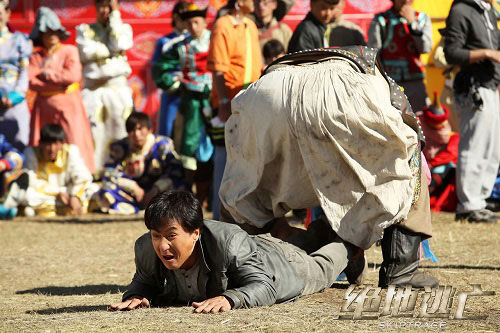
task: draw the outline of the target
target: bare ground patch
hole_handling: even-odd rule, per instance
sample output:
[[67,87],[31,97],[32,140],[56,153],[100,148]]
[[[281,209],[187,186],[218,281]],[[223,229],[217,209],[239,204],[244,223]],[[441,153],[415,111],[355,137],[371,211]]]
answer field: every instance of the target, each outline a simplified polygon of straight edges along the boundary
[[[234,331],[281,332],[382,331],[381,322],[397,319],[359,320],[337,320],[347,286],[344,281],[322,293],[302,298],[294,303],[259,308],[238,310],[216,315],[193,315],[189,307],[154,309],[143,309],[131,312],[111,313],[105,311],[107,305],[120,299],[134,272],[133,244],[136,238],[147,230],[139,219],[125,219],[95,215],[69,219],[19,219],[0,223],[0,328],[0,332],[37,331],[79,332],[86,331],[112,331],[119,332],[127,330],[144,331]],[[452,214],[434,214],[434,236],[430,244],[439,259],[439,263],[423,262],[424,269],[438,277],[442,285],[452,285],[460,291],[470,290],[469,283],[480,283],[485,290],[497,291],[495,296],[471,298],[467,301],[466,314],[487,317],[482,320],[446,320],[446,331],[499,331],[500,325],[500,263],[499,226],[461,224],[454,222]],[[378,265],[381,261],[380,247],[373,247],[367,254],[370,267],[367,283],[375,285],[378,279]],[[390,330],[427,331],[431,329],[394,327]],[[429,319],[422,322],[443,321],[440,319]],[[457,307],[455,298],[452,311]]]

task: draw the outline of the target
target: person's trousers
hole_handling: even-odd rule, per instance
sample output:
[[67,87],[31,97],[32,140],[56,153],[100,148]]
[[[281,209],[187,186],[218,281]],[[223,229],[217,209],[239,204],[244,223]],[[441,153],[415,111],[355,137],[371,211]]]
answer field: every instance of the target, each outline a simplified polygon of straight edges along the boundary
[[470,103],[456,103],[455,106],[459,121],[459,132],[460,136],[456,180],[456,186],[458,201],[457,213],[466,212],[486,208],[486,203],[485,199],[489,197],[492,191],[500,163],[500,106],[498,90],[494,90],[481,87],[478,90],[483,102],[482,108],[478,109]]
[[224,173],[226,163],[227,155],[225,146],[215,145],[214,158],[214,164],[213,181],[212,185],[213,191],[212,205],[213,217],[214,220],[219,220],[220,216],[220,212],[221,202],[219,196],[219,191]]
[[295,270],[300,278],[304,281],[305,285],[303,290],[300,296],[308,295],[319,292],[333,285],[342,271],[346,268],[350,251],[338,236],[335,241],[324,246],[318,250],[308,255],[305,251],[289,243],[282,241],[267,234],[255,236],[264,238],[275,243],[282,251],[285,257]]
[[180,97],[163,92],[161,96],[161,108],[159,113],[158,128],[158,134],[172,138],[174,122],[176,116],[180,101]]

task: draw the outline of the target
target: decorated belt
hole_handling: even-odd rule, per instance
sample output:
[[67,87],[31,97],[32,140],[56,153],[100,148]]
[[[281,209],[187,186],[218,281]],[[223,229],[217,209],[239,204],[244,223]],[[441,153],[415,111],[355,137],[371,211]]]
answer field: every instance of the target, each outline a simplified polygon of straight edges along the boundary
[[80,84],[77,82],[75,82],[71,84],[64,90],[50,91],[39,92],[39,95],[42,96],[47,97],[56,95],[61,94],[67,94],[80,90]]

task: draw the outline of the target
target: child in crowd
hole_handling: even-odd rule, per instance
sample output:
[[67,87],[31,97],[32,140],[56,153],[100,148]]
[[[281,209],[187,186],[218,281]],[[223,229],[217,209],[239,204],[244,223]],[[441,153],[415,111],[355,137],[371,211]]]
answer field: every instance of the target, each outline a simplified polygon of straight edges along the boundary
[[205,121],[209,121],[208,117],[211,113],[209,98],[212,87],[212,73],[207,68],[207,57],[210,44],[210,32],[207,28],[206,15],[207,9],[201,9],[195,4],[190,4],[180,15],[189,32],[189,36],[175,44],[158,58],[153,66],[153,77],[158,87],[167,90],[176,84],[178,76],[173,73],[176,67],[180,65],[182,73],[180,77],[181,87],[181,98],[178,111],[178,115],[174,127],[174,139],[176,150],[180,153],[184,168],[190,171],[187,173],[195,179],[198,199],[202,202],[209,196],[212,167],[210,160],[214,149],[205,129]]
[[424,109],[421,124],[422,129],[426,138],[426,144],[423,152],[430,168],[432,179],[429,186],[430,198],[431,211],[455,211],[457,203],[455,188],[455,172],[458,155],[459,134],[452,131],[449,121],[448,121],[450,112],[448,108],[440,106],[439,100],[436,91],[434,94],[434,104]]
[[279,41],[275,39],[270,40],[264,44],[263,48],[263,52],[264,60],[266,66],[273,62],[275,60],[284,55],[285,55],[285,50],[283,44]]
[[[180,98],[179,94],[180,80],[181,73],[179,64],[176,64],[174,68],[171,69],[171,74],[175,82],[167,89],[165,89],[161,95],[161,106],[159,111],[158,124],[158,134],[170,137],[172,137],[172,133],[175,119],[179,105]],[[184,40],[188,35],[185,28],[185,23],[180,14],[190,5],[186,2],[181,0],[174,5],[172,12],[172,32],[162,37],[157,40],[152,60],[152,75],[155,76],[155,63],[162,58],[163,55],[171,50],[174,45]]]
[[91,195],[96,192],[97,188],[92,182],[92,176],[81,156],[77,146],[65,143],[66,135],[62,127],[56,124],[47,124],[41,129],[39,147],[28,147],[25,151],[25,166],[29,179],[27,186],[18,182],[12,184],[3,204],[5,208],[16,208],[24,205],[26,215],[40,215],[48,217],[58,215],[78,215],[86,212]]
[[327,47],[329,41],[325,38],[325,34],[328,24],[334,20],[336,15],[341,15],[341,11],[339,12],[341,0],[310,0],[310,11],[304,19],[299,23],[292,36],[288,46],[288,53],[306,50]]
[[150,117],[144,113],[134,112],[128,118],[125,124],[128,136],[112,144],[108,161],[105,165],[102,187],[94,197],[94,201],[101,211],[111,214],[135,214],[143,207],[158,193],[170,189],[190,189],[184,178],[184,169],[174,149],[172,140],[167,137],[153,135]]
[[37,92],[31,117],[30,145],[38,145],[40,137],[40,130],[45,124],[56,123],[62,126],[66,135],[68,143],[77,145],[86,165],[92,174],[95,170],[94,159],[94,147],[89,122],[80,91],[80,82],[82,78],[82,68],[77,48],[73,45],[64,44],[60,42],[69,38],[69,34],[61,24],[57,14],[47,7],[40,7],[37,12],[36,22],[31,32],[30,37],[35,45],[39,47],[30,58],[29,73],[30,89]]

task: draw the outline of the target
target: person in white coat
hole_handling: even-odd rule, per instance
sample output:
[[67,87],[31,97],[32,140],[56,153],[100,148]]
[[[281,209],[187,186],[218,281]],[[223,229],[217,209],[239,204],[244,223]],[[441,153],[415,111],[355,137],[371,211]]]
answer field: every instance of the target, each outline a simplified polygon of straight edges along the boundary
[[89,119],[95,146],[95,163],[97,172],[101,171],[108,155],[108,148],[110,143],[126,136],[125,121],[133,109],[132,89],[128,86],[127,78],[131,73],[131,68],[127,60],[125,52],[133,46],[133,32],[131,26],[122,22],[121,15],[119,9],[118,0],[95,0],[97,16],[97,22],[90,24],[82,24],[76,27],[77,34],[76,41],[83,67],[83,74],[85,85],[82,95]]

